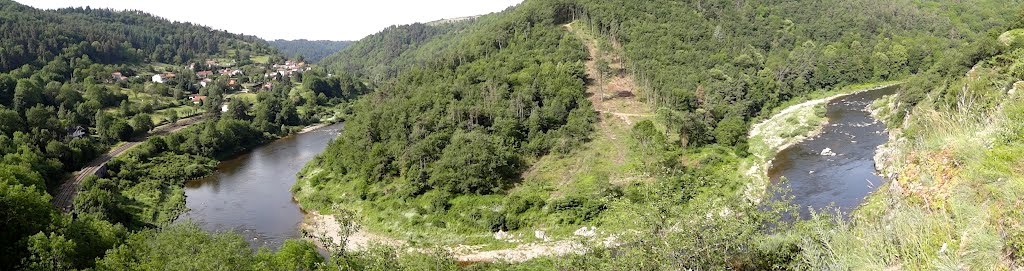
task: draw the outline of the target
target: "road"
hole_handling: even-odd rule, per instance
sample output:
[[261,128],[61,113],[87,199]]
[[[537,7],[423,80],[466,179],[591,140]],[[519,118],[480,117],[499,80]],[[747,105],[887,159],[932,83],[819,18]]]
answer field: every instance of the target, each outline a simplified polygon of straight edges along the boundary
[[197,116],[180,120],[173,124],[169,124],[158,127],[144,137],[123,144],[111,150],[105,154],[95,159],[80,170],[74,173],[71,179],[64,182],[61,186],[59,191],[52,202],[57,208],[66,213],[73,211],[73,199],[77,195],[80,184],[86,177],[95,175],[108,161],[123,154],[128,150],[140,144],[150,137],[156,135],[162,135],[176,132],[202,120],[202,116]]

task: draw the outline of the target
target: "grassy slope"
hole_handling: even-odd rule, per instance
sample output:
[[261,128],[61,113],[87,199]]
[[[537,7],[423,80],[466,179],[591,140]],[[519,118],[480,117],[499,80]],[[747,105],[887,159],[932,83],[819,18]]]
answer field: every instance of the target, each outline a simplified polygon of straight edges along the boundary
[[[567,155],[549,155],[532,162],[533,166],[523,174],[523,181],[505,195],[463,195],[452,200],[454,206],[472,206],[478,208],[502,205],[506,197],[518,197],[536,199],[560,198],[569,195],[589,195],[596,196],[610,189],[613,182],[620,186],[647,178],[633,169],[638,157],[630,151],[630,130],[637,121],[654,119],[646,105],[631,98],[621,98],[602,101],[615,111],[603,114],[601,123],[597,124],[594,140]],[[362,226],[372,232],[407,241],[411,245],[427,247],[438,245],[447,246],[470,246],[479,251],[513,248],[523,243],[546,243],[575,238],[574,232],[582,226],[559,223],[560,217],[550,215],[539,209],[529,211],[527,215],[536,225],[509,232],[507,238],[496,239],[494,234],[470,229],[456,228],[452,225],[437,229],[437,223],[419,218],[416,210],[408,210],[396,217],[390,212],[374,211],[389,202],[350,205],[345,206],[363,215]],[[633,211],[634,206],[625,206],[625,199],[612,204],[611,215],[603,215],[595,224],[621,224],[632,220],[622,218]],[[589,49],[596,49],[596,40],[583,30],[567,29],[567,34],[574,34],[588,45]],[[356,187],[338,186],[325,187],[317,194],[346,195]],[[301,178],[296,187],[306,186],[312,177],[325,171],[309,168],[305,178]],[[619,75],[609,79],[606,84],[626,85],[626,75]],[[592,84],[587,87],[592,102],[598,105],[597,85]],[[295,189],[297,199],[313,196],[309,189]],[[644,116],[620,116],[615,114],[620,111]],[[620,46],[614,53],[609,53],[604,57],[611,59],[612,54],[622,55]],[[537,238],[534,231],[543,231],[546,238]],[[588,64],[588,72],[594,74],[592,59]],[[614,225],[615,230],[622,230],[629,225]],[[607,237],[605,231],[596,238]],[[431,202],[421,202],[425,206]],[[634,87],[627,87],[631,92]]]
[[[1024,201],[1024,158],[1020,155],[1024,150],[1024,125],[1024,100],[1019,93],[1009,94],[1008,88],[1022,79],[1008,68],[1024,63],[1024,49],[981,63],[964,78],[950,85],[950,91],[959,91],[953,104],[946,103],[934,95],[913,111],[903,127],[897,127],[891,134],[890,152],[879,159],[886,167],[881,170],[896,178],[869,198],[869,202],[858,211],[854,222],[840,223],[837,231],[818,231],[808,242],[820,242],[823,246],[810,246],[804,254],[820,256],[807,258],[829,259],[812,265],[859,269],[946,269],[1001,270],[1022,268],[1020,254],[1024,246]],[[819,221],[818,229],[827,229],[832,222]],[[893,104],[884,104],[880,114],[886,114]]]

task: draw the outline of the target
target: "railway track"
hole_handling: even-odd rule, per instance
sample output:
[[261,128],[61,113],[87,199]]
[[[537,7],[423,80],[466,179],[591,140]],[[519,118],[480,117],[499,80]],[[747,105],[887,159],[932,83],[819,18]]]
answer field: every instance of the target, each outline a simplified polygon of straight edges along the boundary
[[56,196],[53,198],[52,203],[63,212],[67,213],[73,211],[74,206],[73,201],[79,190],[80,184],[86,177],[95,175],[105,166],[108,161],[125,153],[132,148],[140,144],[152,136],[169,134],[185,128],[202,120],[202,116],[194,117],[181,120],[173,124],[168,124],[155,129],[142,138],[127,142],[111,150],[105,154],[95,159],[80,170],[74,173],[73,176],[62,184]]

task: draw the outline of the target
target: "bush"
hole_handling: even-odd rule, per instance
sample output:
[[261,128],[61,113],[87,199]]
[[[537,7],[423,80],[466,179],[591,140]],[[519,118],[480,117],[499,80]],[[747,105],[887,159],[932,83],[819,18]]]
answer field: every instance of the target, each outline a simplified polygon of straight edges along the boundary
[[570,196],[553,200],[547,204],[549,213],[558,215],[557,223],[573,225],[589,221],[599,216],[607,207],[603,201],[581,196]]

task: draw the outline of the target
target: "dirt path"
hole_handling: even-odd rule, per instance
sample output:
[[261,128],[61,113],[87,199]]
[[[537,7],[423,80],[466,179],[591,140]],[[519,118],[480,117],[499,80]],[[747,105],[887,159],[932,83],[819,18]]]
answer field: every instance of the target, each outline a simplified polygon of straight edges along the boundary
[[[638,100],[635,95],[637,88],[632,77],[625,70],[621,55],[622,47],[615,43],[610,44],[612,52],[602,54],[595,39],[584,31],[574,28],[572,24],[566,24],[565,29],[581,40],[586,46],[590,57],[586,62],[586,71],[590,78],[586,87],[586,95],[600,115],[596,135],[609,142],[621,140],[622,131],[627,131],[637,121],[653,117],[653,110],[645,103]],[[465,263],[506,261],[511,262],[521,262],[540,257],[587,253],[588,244],[600,244],[610,248],[618,245],[615,237],[597,237],[591,234],[574,235],[574,237],[560,240],[528,242],[520,243],[512,248],[485,250],[483,246],[455,245],[444,247],[457,261]],[[332,215],[326,215],[315,212],[309,212],[300,227],[315,242],[342,242],[342,228]],[[397,247],[406,251],[417,251],[426,252],[425,248],[415,247],[402,240],[372,233],[364,230],[358,230],[344,240],[347,249],[359,251],[373,245],[380,245]],[[600,151],[617,154],[616,163],[624,163],[629,144],[611,144],[613,148]],[[607,61],[612,72],[603,78],[598,75],[597,60],[604,58]],[[326,245],[320,243],[321,248]]]
[[[620,118],[641,118],[653,116],[653,110],[646,104],[636,98],[638,88],[633,77],[628,74],[623,61],[621,45],[615,42],[609,42],[610,52],[604,52],[599,48],[597,40],[585,31],[575,28],[572,23],[562,26],[583,42],[590,56],[585,63],[586,71],[590,79],[587,84],[586,95],[591,102],[597,112],[613,115]],[[602,59],[608,63],[610,74],[605,76],[600,76],[597,62]]]
[[57,194],[53,199],[52,203],[63,212],[71,212],[73,209],[73,199],[77,195],[81,181],[90,176],[96,175],[99,170],[103,169],[108,161],[123,154],[128,150],[140,144],[150,137],[156,135],[164,135],[178,131],[202,120],[202,116],[198,116],[180,120],[173,124],[169,124],[158,127],[142,138],[127,142],[115,148],[95,159],[80,170],[74,173],[71,179],[67,180],[61,185]]

